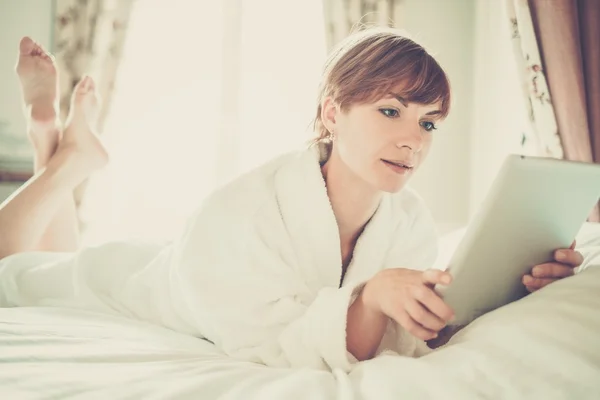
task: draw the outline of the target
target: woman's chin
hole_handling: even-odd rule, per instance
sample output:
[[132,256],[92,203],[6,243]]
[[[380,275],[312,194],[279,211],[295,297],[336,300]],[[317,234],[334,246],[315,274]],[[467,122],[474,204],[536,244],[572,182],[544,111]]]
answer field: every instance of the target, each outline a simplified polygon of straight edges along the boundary
[[392,194],[400,192],[406,185],[408,180],[409,179],[397,179],[393,180],[387,180],[378,185],[380,191],[385,192]]
[[406,185],[412,176],[415,169],[403,170],[399,171],[395,169],[389,168],[387,165],[382,172],[377,178],[377,184],[375,185],[380,191],[390,193],[392,194],[400,192]]

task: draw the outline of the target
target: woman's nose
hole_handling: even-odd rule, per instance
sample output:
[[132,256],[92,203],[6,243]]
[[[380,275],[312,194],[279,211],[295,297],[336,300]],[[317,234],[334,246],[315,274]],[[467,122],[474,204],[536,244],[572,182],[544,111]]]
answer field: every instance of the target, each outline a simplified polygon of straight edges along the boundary
[[423,146],[423,136],[421,132],[421,128],[419,127],[416,129],[411,127],[410,129],[403,130],[399,135],[396,142],[396,146],[399,148],[405,147],[409,147],[413,152],[418,153],[422,150]]

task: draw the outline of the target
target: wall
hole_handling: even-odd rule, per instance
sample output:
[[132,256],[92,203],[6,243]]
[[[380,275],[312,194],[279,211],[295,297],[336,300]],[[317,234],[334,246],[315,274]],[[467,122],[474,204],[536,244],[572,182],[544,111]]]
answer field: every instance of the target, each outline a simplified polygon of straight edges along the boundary
[[0,159],[5,165],[8,158],[29,158],[29,147],[26,140],[25,131],[25,123],[22,116],[21,101],[18,81],[14,69],[18,48],[18,44],[21,37],[26,35],[30,36],[44,46],[48,46],[52,40],[52,13],[54,1],[48,0],[0,0],[0,54],[3,54],[0,58],[0,121],[5,122],[0,125]]
[[449,76],[452,87],[453,101],[451,114],[435,133],[433,147],[427,160],[420,171],[415,175],[412,185],[423,196],[433,213],[442,233],[465,223],[469,213],[470,158],[469,153],[471,142],[471,116],[473,87],[472,83],[475,22],[474,22],[476,1],[470,0],[405,0],[405,18],[399,24],[408,31],[413,38],[423,45],[436,57]]

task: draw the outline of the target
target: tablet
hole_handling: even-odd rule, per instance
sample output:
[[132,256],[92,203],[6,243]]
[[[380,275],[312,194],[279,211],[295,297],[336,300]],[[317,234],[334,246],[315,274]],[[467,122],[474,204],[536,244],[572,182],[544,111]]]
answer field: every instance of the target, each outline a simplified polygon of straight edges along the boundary
[[453,282],[448,286],[436,286],[436,290],[456,313],[451,325],[464,325],[490,311],[522,298],[528,293],[522,282],[523,275],[529,273],[534,265],[552,261],[554,251],[559,248],[569,248],[579,230],[600,198],[600,165],[548,158],[508,155],[478,211],[467,227],[464,236],[450,259],[447,269],[453,276]]

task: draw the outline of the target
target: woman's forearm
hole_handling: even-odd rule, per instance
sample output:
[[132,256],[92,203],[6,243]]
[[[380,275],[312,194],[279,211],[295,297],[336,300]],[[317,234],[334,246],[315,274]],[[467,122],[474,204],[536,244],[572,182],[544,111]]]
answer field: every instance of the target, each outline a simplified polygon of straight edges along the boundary
[[366,306],[363,300],[362,292],[348,309],[347,320],[346,346],[348,351],[359,361],[363,361],[372,358],[375,354],[385,333],[388,321],[388,317],[383,313],[374,311]]

